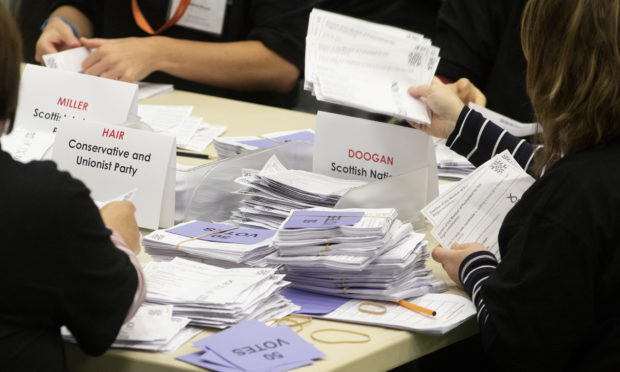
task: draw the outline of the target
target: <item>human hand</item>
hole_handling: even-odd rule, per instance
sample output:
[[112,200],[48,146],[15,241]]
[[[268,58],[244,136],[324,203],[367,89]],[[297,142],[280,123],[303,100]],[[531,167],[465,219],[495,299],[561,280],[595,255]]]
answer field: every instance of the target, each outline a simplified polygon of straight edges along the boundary
[[82,62],[82,69],[84,73],[91,75],[129,82],[135,82],[143,79],[156,70],[157,54],[157,46],[154,45],[155,41],[155,37],[146,37],[142,38],[134,37],[116,39],[82,38],[80,40],[84,46],[92,50],[91,54]]
[[120,234],[130,250],[132,250],[135,254],[139,254],[140,250],[140,235],[135,216],[135,206],[130,201],[115,201],[107,204],[99,210],[105,225],[113,229]]
[[415,98],[425,98],[428,106],[432,110],[431,122],[430,126],[409,121],[410,125],[432,136],[446,139],[451,134],[455,127],[456,122],[464,106],[463,103],[453,90],[444,84],[435,76],[430,86],[422,86],[410,87],[408,91],[411,96]]
[[457,81],[451,84],[446,85],[460,98],[464,105],[466,105],[472,102],[482,107],[486,106],[486,96],[470,81],[466,78],[462,78]]
[[42,55],[56,53],[61,51],[78,47],[82,45],[73,32],[70,26],[61,19],[57,17],[51,17],[41,35],[37,41],[35,49],[35,60],[40,63],[43,63]]
[[475,252],[480,251],[487,250],[484,246],[479,243],[464,243],[462,244],[454,243],[451,249],[447,249],[441,246],[437,246],[432,252],[432,256],[434,260],[440,263],[449,276],[458,286],[462,288],[462,284],[459,277],[459,269],[462,262],[466,257]]

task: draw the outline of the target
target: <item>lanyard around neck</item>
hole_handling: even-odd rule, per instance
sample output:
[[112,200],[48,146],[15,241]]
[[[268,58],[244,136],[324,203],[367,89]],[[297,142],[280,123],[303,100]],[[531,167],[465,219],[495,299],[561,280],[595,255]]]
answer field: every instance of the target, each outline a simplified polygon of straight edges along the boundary
[[173,15],[165,24],[161,26],[158,30],[154,31],[144,16],[138,4],[137,0],[132,0],[132,9],[134,18],[136,23],[142,30],[151,35],[159,34],[169,28],[173,26],[181,19],[191,2],[191,0],[181,0],[175,11]]

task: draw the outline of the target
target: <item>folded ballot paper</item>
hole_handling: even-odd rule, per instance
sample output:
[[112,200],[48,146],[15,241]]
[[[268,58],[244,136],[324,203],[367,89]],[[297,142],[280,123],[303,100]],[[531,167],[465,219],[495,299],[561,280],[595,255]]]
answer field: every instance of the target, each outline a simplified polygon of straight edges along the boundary
[[231,221],[240,224],[272,229],[277,229],[287,216],[291,210],[309,208],[320,206],[333,207],[349,189],[367,184],[363,181],[345,180],[300,170],[293,170],[285,168],[274,154],[267,162],[261,171],[245,170],[243,176],[234,181],[247,187],[239,192],[247,195],[240,208],[232,214]]
[[252,228],[243,228],[231,225],[201,221],[190,221],[167,229],[154,231],[143,238],[142,242],[146,252],[157,261],[162,261],[181,256],[189,259],[216,260],[247,264],[251,266],[264,266],[264,257],[276,250],[271,244],[276,231]]
[[310,129],[304,129],[306,130],[286,131],[273,132],[257,136],[228,137],[214,138],[214,145],[219,159],[223,159],[241,154],[253,150],[272,147],[288,142],[295,141],[301,141],[314,142],[314,131]]
[[306,42],[305,73],[305,89],[311,91],[319,100],[424,123],[430,125],[430,116],[425,103],[410,96],[407,91],[410,86],[430,84],[439,61],[439,48],[432,46],[431,41],[419,34],[389,26],[369,22],[316,9],[311,12]]
[[190,318],[190,325],[224,328],[248,319],[266,320],[285,316],[299,309],[278,292],[289,284],[282,275],[276,273],[276,269],[268,268],[244,268],[226,269],[183,259],[178,257],[168,262],[150,262],[144,265],[147,288],[146,302],[154,304],[173,305],[173,316]]
[[247,372],[262,372],[285,371],[312,364],[315,360],[326,356],[312,344],[304,340],[286,325],[271,327],[254,320],[248,320],[240,323],[225,330],[195,342],[194,346],[202,350],[191,354],[177,357],[180,360],[210,370],[228,372],[234,371]]
[[286,279],[292,283],[292,287],[313,292],[345,297],[394,301],[445,289],[445,284],[435,278],[425,264],[428,254],[423,236],[414,232],[410,224],[403,224],[398,218],[395,209],[349,209],[341,210],[326,208],[314,208],[292,211],[279,229],[273,244],[277,251],[266,258],[267,262],[276,265],[282,265],[281,272],[286,273]]
[[[173,306],[167,305],[143,304],[131,320],[126,323],[122,326],[116,339],[111,347],[163,352],[171,352],[176,350],[180,346],[197,334],[202,331],[200,328],[186,326],[191,322],[189,318],[173,316]],[[71,342],[76,342],[75,338],[66,327],[62,327],[61,332],[64,339]]]
[[431,233],[442,246],[450,248],[454,243],[471,242],[479,242],[492,252],[499,260],[498,234],[503,220],[514,204],[518,202],[525,191],[534,183],[534,179],[523,170],[506,149],[482,165],[422,209],[422,213],[433,225]]

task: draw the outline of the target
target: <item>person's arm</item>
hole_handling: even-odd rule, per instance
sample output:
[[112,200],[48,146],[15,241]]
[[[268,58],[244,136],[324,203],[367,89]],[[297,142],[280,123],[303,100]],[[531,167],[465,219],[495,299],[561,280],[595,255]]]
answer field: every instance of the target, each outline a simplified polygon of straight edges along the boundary
[[[36,44],[35,60],[42,63],[42,56],[46,54],[50,54],[77,47],[82,45],[78,37],[92,37],[93,33],[93,25],[86,15],[76,8],[69,5],[62,5],[52,12],[44,29]],[[76,36],[73,30],[67,22],[71,23],[77,32]]]
[[161,71],[185,79],[223,88],[246,91],[271,91],[283,93],[291,91],[295,85],[300,73],[297,67],[265,46],[262,42],[253,40],[223,43],[217,43],[183,40],[160,36],[140,38],[104,39],[81,39],[83,45],[90,49],[95,49],[83,63],[83,72],[93,75],[133,82],[143,79],[154,71]]

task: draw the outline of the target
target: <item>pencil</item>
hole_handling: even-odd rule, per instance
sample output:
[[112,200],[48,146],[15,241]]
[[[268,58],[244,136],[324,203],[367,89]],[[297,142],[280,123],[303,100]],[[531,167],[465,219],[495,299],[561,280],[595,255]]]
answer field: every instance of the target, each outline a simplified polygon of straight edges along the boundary
[[417,305],[404,300],[401,300],[396,303],[411,310],[425,314],[432,316],[436,316],[436,311]]
[[198,153],[189,152],[181,151],[177,150],[176,154],[177,156],[190,157],[204,159],[210,159],[210,157],[208,154]]

